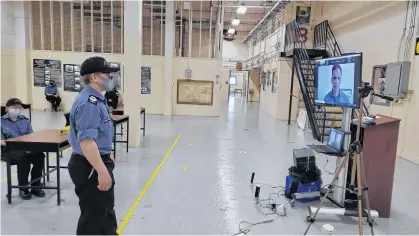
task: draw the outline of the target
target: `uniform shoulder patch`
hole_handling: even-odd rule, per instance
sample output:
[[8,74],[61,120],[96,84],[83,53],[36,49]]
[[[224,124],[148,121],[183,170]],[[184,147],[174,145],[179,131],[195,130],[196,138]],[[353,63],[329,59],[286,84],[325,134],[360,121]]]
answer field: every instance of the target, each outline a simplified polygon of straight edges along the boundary
[[93,104],[97,105],[97,97],[96,97],[92,95],[91,94],[88,98],[88,102]]

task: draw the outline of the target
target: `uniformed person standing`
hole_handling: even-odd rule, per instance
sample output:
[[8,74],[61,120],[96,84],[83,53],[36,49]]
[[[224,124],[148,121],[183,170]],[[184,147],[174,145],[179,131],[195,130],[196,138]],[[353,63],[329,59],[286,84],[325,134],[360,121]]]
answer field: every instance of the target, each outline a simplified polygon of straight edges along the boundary
[[80,75],[85,86],[83,90],[79,93],[75,100],[70,113],[70,128],[69,141],[73,151],[68,167],[71,179],[75,185],[75,192],[79,199],[79,204],[81,212],[77,228],[77,235],[117,235],[117,223],[114,208],[114,185],[115,183],[112,172],[114,167],[115,161],[111,154],[113,137],[113,122],[108,111],[106,100],[101,93],[113,89],[113,83],[109,75],[111,72],[116,72],[120,69],[110,67],[104,58],[98,57],[92,57],[87,59],[81,64]]

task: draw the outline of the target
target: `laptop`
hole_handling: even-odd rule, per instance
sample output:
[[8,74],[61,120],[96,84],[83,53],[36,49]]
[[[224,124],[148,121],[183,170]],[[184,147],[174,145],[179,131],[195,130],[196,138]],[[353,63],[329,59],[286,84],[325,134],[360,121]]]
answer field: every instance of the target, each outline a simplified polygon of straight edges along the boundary
[[307,145],[315,151],[319,153],[328,154],[342,154],[342,148],[344,137],[344,132],[341,132],[343,131],[332,128],[331,127],[329,137],[327,145]]

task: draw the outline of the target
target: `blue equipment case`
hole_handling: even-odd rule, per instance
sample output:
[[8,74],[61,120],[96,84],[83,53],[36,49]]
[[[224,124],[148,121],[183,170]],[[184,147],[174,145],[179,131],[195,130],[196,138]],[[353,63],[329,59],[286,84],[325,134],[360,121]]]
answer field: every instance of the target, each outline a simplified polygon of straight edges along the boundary
[[[298,185],[296,192],[298,193],[302,193],[320,191],[321,189],[321,180],[320,180],[312,182],[303,184],[304,183],[299,182]],[[288,195],[290,194],[292,183],[294,182],[294,178],[292,176],[288,175],[286,178],[285,190],[285,194]],[[313,198],[307,198],[297,199],[295,200],[302,203],[309,202],[319,200],[320,200],[320,197],[311,197]]]

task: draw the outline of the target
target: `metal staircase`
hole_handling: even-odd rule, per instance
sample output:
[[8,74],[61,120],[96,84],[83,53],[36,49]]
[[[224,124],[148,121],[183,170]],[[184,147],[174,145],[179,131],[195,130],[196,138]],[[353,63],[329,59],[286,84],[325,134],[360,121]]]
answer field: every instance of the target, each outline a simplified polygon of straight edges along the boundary
[[[293,91],[294,73],[296,73],[300,86],[301,93],[303,98],[313,136],[316,139],[323,142],[325,137],[330,135],[330,128],[341,128],[342,122],[343,109],[340,107],[316,106],[314,102],[314,92],[315,94],[314,79],[315,73],[314,60],[329,57],[336,57],[345,55],[342,51],[336,39],[328,21],[327,20],[320,23],[314,27],[314,32],[313,49],[307,49],[305,44],[301,39],[303,38],[297,22],[293,21],[286,26],[285,44],[284,52],[281,53],[281,57],[289,57],[293,59],[289,108],[289,113],[288,122],[290,125],[291,110],[293,95]],[[352,114],[352,118],[357,118],[357,114],[354,110]],[[363,108],[366,108],[365,103]],[[368,114],[368,109],[365,109]]]
[[[326,50],[329,57],[337,57],[342,56],[342,51],[336,39],[328,21],[329,20],[325,20],[314,27],[314,31],[313,48],[316,49],[321,49]],[[339,107],[329,107],[325,106],[327,107],[323,107],[323,131],[321,139],[323,143],[325,136],[328,136],[330,132],[330,128],[341,128],[342,122],[343,109]]]
[[310,125],[314,138],[320,141],[326,132],[325,128],[330,128],[325,121],[325,117],[327,118],[328,111],[323,108],[325,107],[316,106],[314,102],[314,91],[315,93],[314,81],[315,71],[313,61],[316,58],[322,58],[328,56],[326,49],[307,49],[304,42],[302,40],[299,27],[295,20],[293,21],[286,26],[285,45],[285,51],[280,55],[284,57],[292,57],[293,60],[291,82],[290,102],[289,121],[290,121],[294,75],[294,73],[297,73],[297,77],[300,85],[300,90],[302,94]]

